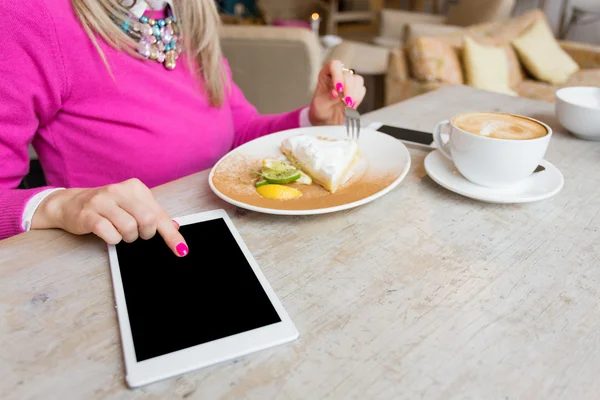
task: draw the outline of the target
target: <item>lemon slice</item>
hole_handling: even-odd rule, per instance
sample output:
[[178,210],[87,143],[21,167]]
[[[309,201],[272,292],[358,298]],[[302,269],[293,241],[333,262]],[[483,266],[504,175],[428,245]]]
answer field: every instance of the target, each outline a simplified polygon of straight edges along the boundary
[[311,185],[312,183],[312,178],[306,174],[304,172],[300,171],[301,176],[293,183],[308,185]]
[[257,188],[256,190],[261,196],[269,199],[282,200],[289,200],[294,199],[302,195],[302,192],[296,189],[290,187],[277,184],[268,184]]
[[264,159],[262,163],[263,167],[274,170],[278,171],[282,171],[292,169],[297,169],[295,166],[288,162],[275,159]]

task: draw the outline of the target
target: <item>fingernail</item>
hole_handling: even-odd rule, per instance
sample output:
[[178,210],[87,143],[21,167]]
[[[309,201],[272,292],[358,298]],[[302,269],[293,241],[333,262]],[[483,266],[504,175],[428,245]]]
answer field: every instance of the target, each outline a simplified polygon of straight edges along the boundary
[[345,101],[348,106],[352,106],[353,102],[351,97],[349,96],[345,98]]
[[330,94],[332,98],[333,99],[337,98],[338,92],[337,92],[334,90],[333,89],[330,93]]
[[179,255],[182,256],[186,256],[189,252],[188,246],[184,243],[179,243],[176,247],[176,249]]
[[336,86],[336,90],[341,93],[343,91],[343,87],[342,83],[337,83]]
[[177,228],[179,228],[180,227],[179,223],[178,223],[174,220],[172,220],[176,227]]
[[354,101],[352,104],[352,108],[356,108],[357,103]]

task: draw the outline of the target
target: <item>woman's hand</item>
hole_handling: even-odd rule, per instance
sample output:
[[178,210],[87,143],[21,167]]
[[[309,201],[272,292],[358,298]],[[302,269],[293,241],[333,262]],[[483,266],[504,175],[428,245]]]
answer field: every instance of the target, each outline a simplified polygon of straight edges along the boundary
[[116,244],[123,240],[130,243],[139,238],[150,239],[158,232],[172,251],[177,255],[182,257],[188,254],[189,250],[185,241],[178,230],[178,226],[157,203],[151,192],[143,183],[136,179],[132,179],[127,181],[98,188],[84,189],[68,189],[55,191],[42,201],[35,213],[32,220],[32,229],[42,229],[59,228],[71,233],[79,235],[94,233],[109,244]]
[[360,76],[343,70],[343,64],[339,61],[335,60],[328,63],[320,72],[317,85],[309,111],[309,120],[313,126],[322,125],[339,125],[344,123],[344,108],[346,105],[355,109],[361,103],[365,95],[366,91],[364,84],[364,79]]

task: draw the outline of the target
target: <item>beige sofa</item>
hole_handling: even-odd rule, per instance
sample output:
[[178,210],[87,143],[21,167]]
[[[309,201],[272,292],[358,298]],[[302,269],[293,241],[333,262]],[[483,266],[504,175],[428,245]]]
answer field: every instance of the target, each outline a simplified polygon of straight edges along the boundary
[[[416,79],[411,67],[405,46],[389,49],[385,47],[346,41],[328,52],[320,46],[318,38],[307,29],[250,25],[223,25],[221,35],[221,40],[224,52],[230,63],[234,79],[249,100],[263,113],[278,113],[304,106],[310,102],[320,68],[330,59],[338,59],[367,77],[368,95],[359,111],[363,112],[398,102],[446,85],[440,82],[426,82]],[[475,37],[492,38],[496,36],[506,39],[514,38],[538,18],[546,18],[541,11],[535,11],[516,18],[465,27],[442,26],[444,30],[434,31],[421,28],[422,23],[409,23],[404,26],[409,39],[424,36],[442,37],[459,52],[463,36],[467,33]],[[581,85],[600,86],[600,47],[576,43],[560,42],[563,49],[567,51],[582,69],[570,78],[566,86]],[[554,102],[554,93],[558,87],[536,81],[527,75],[523,68],[519,67],[519,77],[513,88],[520,96]]]
[[423,33],[440,35],[454,32],[462,27],[506,19],[510,16],[515,6],[516,0],[461,0],[456,4],[450,6],[447,15],[439,15],[427,13],[404,11],[392,9],[384,9],[379,12],[379,30],[378,35],[374,40],[374,44],[393,49],[398,48],[412,36]]
[[[537,81],[530,76],[516,58],[518,73],[512,83],[512,89],[520,96],[543,101],[554,102],[556,90],[561,87],[574,86],[600,86],[600,46],[561,41],[560,45],[573,59],[580,66],[581,70],[572,75],[566,84],[557,86]],[[502,21],[498,21],[461,28],[457,28],[452,32],[445,32],[437,36],[435,32],[427,32],[413,33],[411,39],[421,36],[434,37],[450,45],[460,54],[462,47],[463,36],[468,35],[479,40],[492,41],[498,43],[507,43],[521,34],[534,22],[539,19],[546,19],[545,14],[538,9],[518,17]],[[393,104],[423,93],[434,90],[447,84],[434,81],[423,81],[416,78],[408,55],[407,42],[405,45],[390,52],[388,71],[386,78],[386,104]],[[406,30],[411,30],[410,23]]]

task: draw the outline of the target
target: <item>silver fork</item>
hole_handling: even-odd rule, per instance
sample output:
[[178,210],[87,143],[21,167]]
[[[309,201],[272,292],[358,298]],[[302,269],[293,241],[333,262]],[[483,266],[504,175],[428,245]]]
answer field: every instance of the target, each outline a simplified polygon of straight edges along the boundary
[[361,128],[360,119],[360,115],[357,110],[351,107],[346,106],[344,111],[345,117],[345,122],[347,135],[350,139],[358,141],[360,136],[360,126]]
[[[344,112],[345,116],[345,121],[347,136],[352,140],[358,141],[360,136],[360,115],[357,110],[347,105],[346,104]],[[349,73],[354,76],[355,70],[342,67],[343,71]],[[343,102],[346,97],[342,92],[341,98]]]

